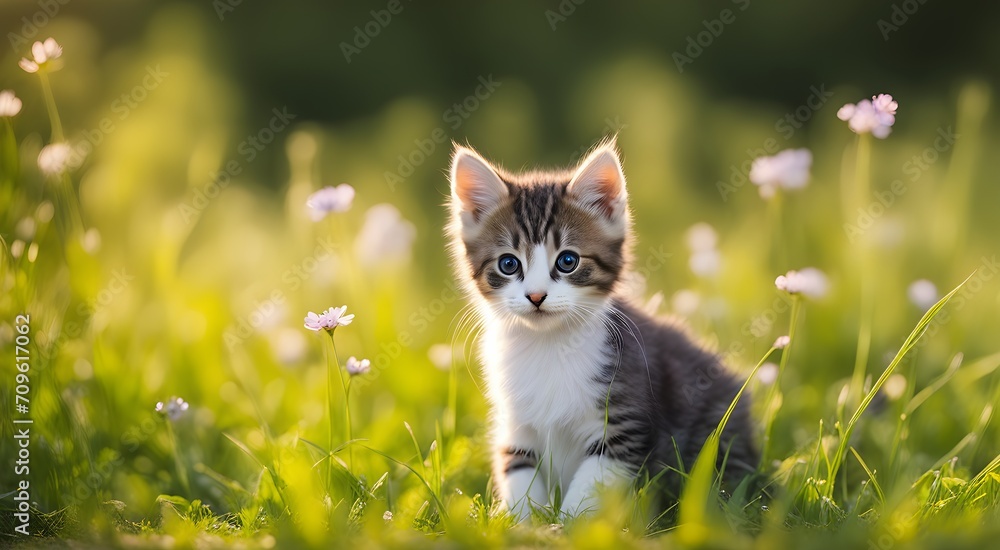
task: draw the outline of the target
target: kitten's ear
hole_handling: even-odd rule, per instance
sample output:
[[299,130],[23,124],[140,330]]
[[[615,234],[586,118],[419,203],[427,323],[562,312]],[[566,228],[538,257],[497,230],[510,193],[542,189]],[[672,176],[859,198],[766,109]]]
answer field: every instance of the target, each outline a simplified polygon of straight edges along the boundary
[[454,207],[459,208],[463,214],[470,214],[473,222],[478,222],[482,216],[488,213],[500,204],[509,194],[507,184],[503,182],[493,167],[476,152],[468,148],[456,145],[451,168],[451,187]]
[[598,147],[582,161],[568,186],[568,194],[586,207],[602,214],[612,221],[620,219],[626,211],[627,207],[626,183],[618,153],[613,143],[607,143]]

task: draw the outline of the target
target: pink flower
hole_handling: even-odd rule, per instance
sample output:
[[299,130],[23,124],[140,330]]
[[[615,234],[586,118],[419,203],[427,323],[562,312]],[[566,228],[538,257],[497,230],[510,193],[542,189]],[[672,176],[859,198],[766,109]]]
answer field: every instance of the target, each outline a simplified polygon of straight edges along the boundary
[[26,58],[22,58],[19,62],[19,66],[25,71],[29,73],[37,73],[42,67],[51,70],[58,70],[61,66],[61,62],[57,61],[62,55],[62,48],[54,39],[50,37],[43,42],[37,41],[32,45],[32,59]]
[[899,104],[888,94],[880,94],[869,100],[863,100],[855,104],[846,104],[838,111],[837,115],[840,120],[847,121],[850,129],[858,134],[870,133],[881,140],[888,136],[895,121],[895,115]]
[[750,180],[760,187],[760,193],[763,198],[770,198],[778,188],[791,189],[804,188],[810,177],[810,171],[812,160],[812,155],[809,149],[802,149],[786,149],[773,156],[759,157],[753,161],[749,175]]
[[826,294],[829,285],[826,277],[819,269],[809,267],[798,271],[792,270],[781,276],[778,276],[775,281],[775,286],[780,290],[786,291],[790,294],[801,294],[813,298],[821,298]]
[[341,184],[336,187],[330,186],[325,187],[313,193],[307,200],[306,204],[309,209],[313,221],[319,221],[325,218],[328,214],[346,212],[350,207],[356,192],[353,187],[347,184]]
[[927,310],[937,302],[939,297],[936,286],[930,281],[925,279],[921,279],[913,282],[907,289],[907,294],[909,299],[914,305],[923,310]]
[[21,111],[22,105],[22,101],[16,97],[13,91],[9,90],[3,90],[0,94],[0,117],[12,117],[16,115]]
[[777,349],[783,349],[787,347],[790,343],[790,337],[787,335],[782,335],[777,338],[772,346]]
[[370,371],[370,361],[366,359],[359,360],[352,356],[348,358],[346,365],[346,370],[351,376],[362,375]]
[[155,407],[155,411],[168,418],[172,421],[177,421],[184,415],[189,408],[189,404],[179,397],[173,397],[166,402],[158,402]]
[[325,311],[319,314],[309,311],[304,320],[304,327],[309,330],[314,331],[318,331],[323,330],[332,331],[339,326],[345,326],[350,324],[353,320],[355,314],[345,315],[346,310],[346,305],[339,308],[332,307]]

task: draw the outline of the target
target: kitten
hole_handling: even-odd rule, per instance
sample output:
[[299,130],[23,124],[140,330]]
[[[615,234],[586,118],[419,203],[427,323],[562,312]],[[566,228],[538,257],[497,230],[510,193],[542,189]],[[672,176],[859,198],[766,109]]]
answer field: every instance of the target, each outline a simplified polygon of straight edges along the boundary
[[[665,468],[690,468],[708,435],[717,425],[740,385],[721,365],[719,358],[695,345],[681,329],[652,317],[615,293],[628,267],[631,230],[625,179],[614,142],[604,142],[571,171],[512,174],[491,165],[473,150],[456,145],[451,167],[451,220],[449,231],[459,275],[484,322],[480,351],[493,415],[494,479],[500,497],[520,521],[530,516],[531,506],[556,505],[552,498],[560,490],[562,512],[574,516],[594,508],[599,485],[626,487],[644,467],[653,476]],[[754,471],[758,458],[752,442],[747,403],[742,399],[723,434],[719,461],[726,460],[727,479]]]

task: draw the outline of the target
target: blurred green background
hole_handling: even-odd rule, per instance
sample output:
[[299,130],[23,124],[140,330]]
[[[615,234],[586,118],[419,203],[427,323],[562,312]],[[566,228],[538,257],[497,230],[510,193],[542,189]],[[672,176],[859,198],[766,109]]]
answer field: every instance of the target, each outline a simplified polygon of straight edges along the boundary
[[[352,393],[355,435],[403,462],[414,457],[405,420],[426,450],[439,423],[448,444],[448,488],[487,494],[486,408],[443,237],[450,140],[468,143],[509,169],[570,165],[599,139],[617,133],[632,196],[640,276],[630,288],[643,301],[662,291],[660,311],[685,317],[696,334],[744,375],[787,327],[787,306],[772,281],[787,270],[815,265],[831,278],[831,295],[806,305],[799,343],[782,382],[784,398],[775,429],[775,454],[785,457],[814,440],[822,418],[829,421],[853,366],[859,319],[857,273],[844,223],[863,224],[877,252],[877,300],[869,374],[878,374],[923,312],[906,298],[910,283],[928,278],[943,295],[979,267],[980,278],[901,371],[910,395],[941,374],[958,351],[970,362],[997,352],[996,321],[1000,284],[991,269],[1000,244],[998,128],[993,97],[1000,80],[999,4],[982,2],[687,2],[628,5],[606,2],[363,3],[210,1],[5,1],[0,7],[0,28],[8,41],[0,58],[0,88],[14,90],[25,106],[13,122],[21,167],[5,184],[1,232],[5,242],[39,243],[38,261],[14,258],[4,264],[3,349],[10,348],[14,311],[30,311],[39,349],[36,414],[37,507],[46,513],[84,502],[85,518],[109,500],[122,501],[127,521],[158,525],[160,493],[203,500],[219,513],[246,514],[260,469],[221,433],[231,434],[255,452],[280,454],[300,437],[326,445],[325,355],[321,338],[300,328],[304,313],[346,304],[358,320],[337,332],[339,357],[370,357],[376,373]],[[960,373],[921,407],[905,443],[900,491],[980,425],[979,437],[962,451],[962,465],[975,473],[1000,451],[990,408],[998,394],[994,360]],[[77,245],[60,241],[59,209],[50,232],[38,205],[58,199],[35,165],[38,152],[52,137],[37,77],[16,66],[34,41],[53,36],[63,45],[65,67],[50,77],[67,138],[90,152],[71,176],[90,241]],[[899,179],[905,190],[868,222],[841,199],[851,184],[856,136],[835,116],[838,108],[878,93],[891,93],[901,104],[893,134],[873,144],[871,188],[882,192]],[[744,180],[753,157],[804,146],[815,156],[809,187],[783,197],[780,213]],[[405,470],[358,450],[358,468],[372,480],[388,469],[396,487],[381,506],[415,517],[425,496]],[[871,464],[885,459],[902,402],[887,398],[857,444]],[[691,270],[685,232],[702,221],[718,231],[720,269],[700,276]],[[313,223],[303,206],[311,191],[347,182],[358,191],[351,211]],[[175,394],[192,404],[190,414],[174,427],[182,465],[175,464],[170,436],[152,407]],[[8,411],[13,390],[4,382],[0,400]],[[456,408],[449,406],[449,383],[457,384]],[[4,461],[12,432],[3,424]],[[191,487],[185,488],[176,468],[187,469]],[[4,466],[2,495],[12,479]]]

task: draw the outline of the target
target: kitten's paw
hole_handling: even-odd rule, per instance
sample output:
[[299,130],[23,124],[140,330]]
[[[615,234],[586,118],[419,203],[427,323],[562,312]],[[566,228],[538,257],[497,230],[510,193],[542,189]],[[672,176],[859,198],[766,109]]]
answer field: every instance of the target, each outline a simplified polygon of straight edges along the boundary
[[574,490],[571,488],[563,502],[560,508],[560,514],[573,518],[583,517],[591,514],[596,511],[598,504],[597,494],[593,491]]

